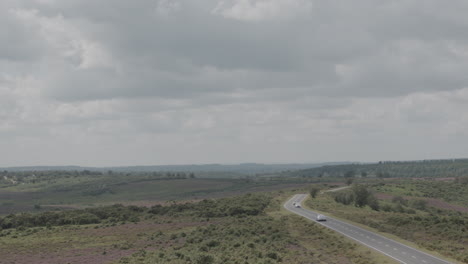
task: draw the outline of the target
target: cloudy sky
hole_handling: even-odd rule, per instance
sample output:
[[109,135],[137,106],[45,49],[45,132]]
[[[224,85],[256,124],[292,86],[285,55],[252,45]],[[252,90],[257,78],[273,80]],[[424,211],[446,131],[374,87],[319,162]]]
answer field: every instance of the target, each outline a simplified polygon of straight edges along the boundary
[[114,165],[262,162],[370,161],[468,157],[468,0],[201,0],[1,0],[0,5],[0,166],[37,165],[74,165],[107,166]]

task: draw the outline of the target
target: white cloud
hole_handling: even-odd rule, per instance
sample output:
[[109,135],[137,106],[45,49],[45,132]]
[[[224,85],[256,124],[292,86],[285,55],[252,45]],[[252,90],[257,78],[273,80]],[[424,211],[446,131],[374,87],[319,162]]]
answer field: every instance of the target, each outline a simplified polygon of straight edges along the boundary
[[82,69],[105,67],[111,67],[116,66],[116,63],[107,49],[102,44],[87,37],[85,32],[80,29],[79,21],[72,21],[65,19],[63,15],[59,14],[51,17],[41,15],[39,11],[34,9],[30,10],[18,9],[11,11],[26,24],[35,25],[43,38],[47,42],[49,50],[48,56],[53,57],[49,59],[63,60]]
[[155,10],[157,14],[163,17],[166,17],[180,9],[180,3],[176,0],[159,0],[157,3],[156,8]]
[[215,14],[220,14],[225,17],[245,21],[258,21],[274,19],[286,19],[295,17],[295,16],[307,14],[312,10],[312,0],[232,0],[230,1],[222,1],[211,11]]

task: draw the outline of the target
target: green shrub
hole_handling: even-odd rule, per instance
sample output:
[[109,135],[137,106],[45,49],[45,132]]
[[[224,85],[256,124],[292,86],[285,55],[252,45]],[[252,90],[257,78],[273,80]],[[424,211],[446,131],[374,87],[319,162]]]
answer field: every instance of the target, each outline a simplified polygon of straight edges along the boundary
[[211,264],[215,262],[213,261],[215,261],[213,256],[209,255],[201,255],[196,259],[196,263],[199,264]]

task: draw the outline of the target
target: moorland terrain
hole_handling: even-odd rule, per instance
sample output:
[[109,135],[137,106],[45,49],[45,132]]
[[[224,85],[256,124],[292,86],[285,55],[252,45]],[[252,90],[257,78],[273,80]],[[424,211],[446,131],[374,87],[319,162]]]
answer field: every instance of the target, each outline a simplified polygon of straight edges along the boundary
[[[296,193],[310,193],[305,206],[332,216],[351,222],[458,263],[468,263],[468,179],[465,172],[468,167],[465,159],[428,162],[330,165],[308,169],[249,174],[239,174],[235,177],[212,177],[215,173],[192,172],[188,171],[170,172],[166,171],[134,172],[75,170],[51,171],[2,171],[0,177],[0,263],[396,263],[395,261],[323,227],[284,210],[283,203]],[[335,192],[325,191],[344,186],[350,186]],[[437,168],[437,173],[420,173]]]

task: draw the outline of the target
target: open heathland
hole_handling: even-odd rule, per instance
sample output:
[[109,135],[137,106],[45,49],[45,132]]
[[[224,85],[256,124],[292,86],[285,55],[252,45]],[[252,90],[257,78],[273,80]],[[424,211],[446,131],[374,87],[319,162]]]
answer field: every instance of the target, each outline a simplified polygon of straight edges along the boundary
[[280,191],[262,194],[250,194],[228,198],[204,200],[197,202],[183,203],[166,206],[157,205],[149,208],[144,207],[116,205],[91,209],[85,209],[70,211],[13,215],[1,218],[0,249],[2,256],[0,263],[167,263],[312,263],[382,263],[396,263],[391,260],[352,242],[314,223],[282,211],[282,203],[293,193]]
[[[313,222],[287,212],[281,205],[294,194],[307,192],[313,197],[306,202],[306,206],[320,211],[417,245],[429,251],[463,263],[468,263],[468,215],[467,200],[468,180],[465,176],[441,177],[389,178],[362,172],[342,170],[344,165],[336,165],[338,174],[297,175],[293,172],[231,178],[203,178],[203,174],[186,172],[41,171],[33,172],[3,172],[0,184],[0,263],[224,263],[396,263],[392,259],[356,243]],[[392,168],[401,164],[387,164]],[[338,187],[333,193],[326,191]]]

